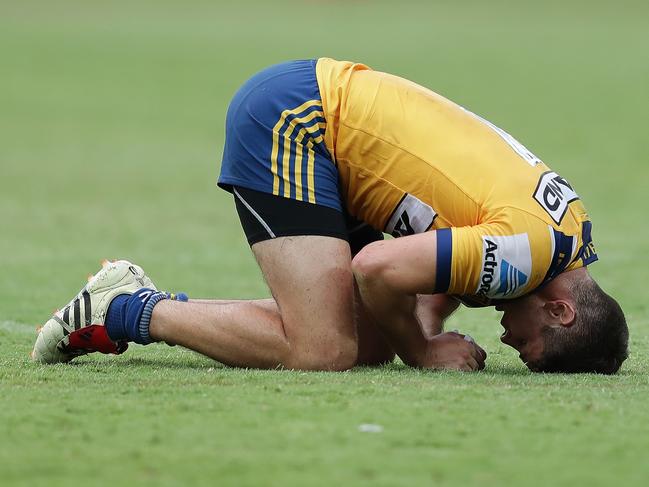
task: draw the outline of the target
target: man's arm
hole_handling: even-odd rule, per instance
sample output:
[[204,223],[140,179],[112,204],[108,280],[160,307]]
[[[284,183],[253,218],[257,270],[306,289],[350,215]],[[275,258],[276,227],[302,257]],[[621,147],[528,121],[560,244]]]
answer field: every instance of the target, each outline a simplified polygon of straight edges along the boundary
[[450,333],[433,336],[434,326],[424,331],[416,315],[417,294],[431,294],[435,288],[437,249],[436,232],[433,231],[386,241],[375,242],[365,247],[353,260],[352,266],[363,302],[396,352],[406,364],[419,367],[477,370],[483,368],[486,355],[480,347],[463,339],[462,334]]
[[445,294],[419,294],[417,297],[417,302],[415,314],[421,326],[424,337],[429,340],[433,337],[442,333],[445,320],[459,307],[460,303],[457,299]]

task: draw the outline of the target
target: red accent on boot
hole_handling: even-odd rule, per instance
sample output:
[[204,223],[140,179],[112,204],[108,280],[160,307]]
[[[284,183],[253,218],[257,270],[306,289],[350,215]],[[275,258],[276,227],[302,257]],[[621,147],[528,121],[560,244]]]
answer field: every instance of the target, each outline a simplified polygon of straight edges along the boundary
[[106,354],[122,354],[128,347],[127,341],[120,341],[116,342],[111,340],[108,335],[105,326],[101,325],[90,325],[73,332],[69,334],[69,344],[67,348],[71,351],[78,350],[82,350],[90,352],[100,352]]

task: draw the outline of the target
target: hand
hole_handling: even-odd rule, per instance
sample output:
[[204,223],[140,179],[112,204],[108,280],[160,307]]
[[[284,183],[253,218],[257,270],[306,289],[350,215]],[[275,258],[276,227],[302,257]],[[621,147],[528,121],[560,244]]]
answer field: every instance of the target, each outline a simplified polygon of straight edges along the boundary
[[422,366],[429,368],[437,369],[471,371],[484,370],[487,353],[469,337],[456,332],[447,332],[435,336],[428,340],[426,355]]

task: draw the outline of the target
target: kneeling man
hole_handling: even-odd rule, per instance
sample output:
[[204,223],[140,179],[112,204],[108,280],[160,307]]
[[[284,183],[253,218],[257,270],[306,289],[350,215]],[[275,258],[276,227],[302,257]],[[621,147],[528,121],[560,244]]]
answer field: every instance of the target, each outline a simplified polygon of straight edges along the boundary
[[[441,333],[443,320],[462,302],[472,306],[494,305],[503,312],[503,342],[517,349],[531,370],[547,371],[616,373],[627,355],[628,333],[623,313],[615,300],[602,291],[585,268],[597,259],[591,237],[591,222],[573,186],[505,131],[439,95],[410,81],[357,64],[325,58],[279,64],[259,73],[246,82],[232,99],[227,115],[226,136],[219,186],[231,192],[245,233],[274,298],[262,300],[191,300],[159,291],[139,267],[122,260],[107,264],[76,297],[45,324],[35,344],[34,358],[42,362],[61,362],[92,351],[121,352],[129,340],[143,344],[159,341],[183,345],[231,366],[312,370],[344,370],[359,364],[379,364],[392,360],[395,352],[408,366],[476,370],[483,368],[486,354],[475,342],[458,333]],[[383,241],[383,231],[397,238]]]

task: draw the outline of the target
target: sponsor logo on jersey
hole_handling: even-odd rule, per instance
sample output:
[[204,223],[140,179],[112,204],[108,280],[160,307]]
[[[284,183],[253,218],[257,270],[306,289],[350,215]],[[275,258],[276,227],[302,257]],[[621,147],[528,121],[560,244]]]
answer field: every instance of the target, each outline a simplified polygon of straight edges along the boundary
[[405,194],[393,212],[387,223],[385,231],[396,237],[426,232],[432,225],[437,214],[432,207],[410,194]]
[[476,295],[492,298],[512,298],[521,295],[531,273],[532,263],[528,234],[524,233],[510,236],[483,236],[483,249],[482,266]]
[[498,245],[488,238],[483,238],[483,267],[480,279],[480,286],[478,290],[478,294],[487,295],[492,286],[496,272],[495,270],[498,265],[496,258],[496,252],[498,249]]
[[533,196],[540,205],[550,216],[556,224],[560,224],[567,210],[569,203],[580,198],[570,184],[563,178],[553,171],[549,171],[542,174]]
[[528,279],[528,275],[522,272],[513,265],[503,259],[501,264],[500,275],[500,285],[498,291],[501,295],[506,296],[510,294],[515,290],[524,285]]

